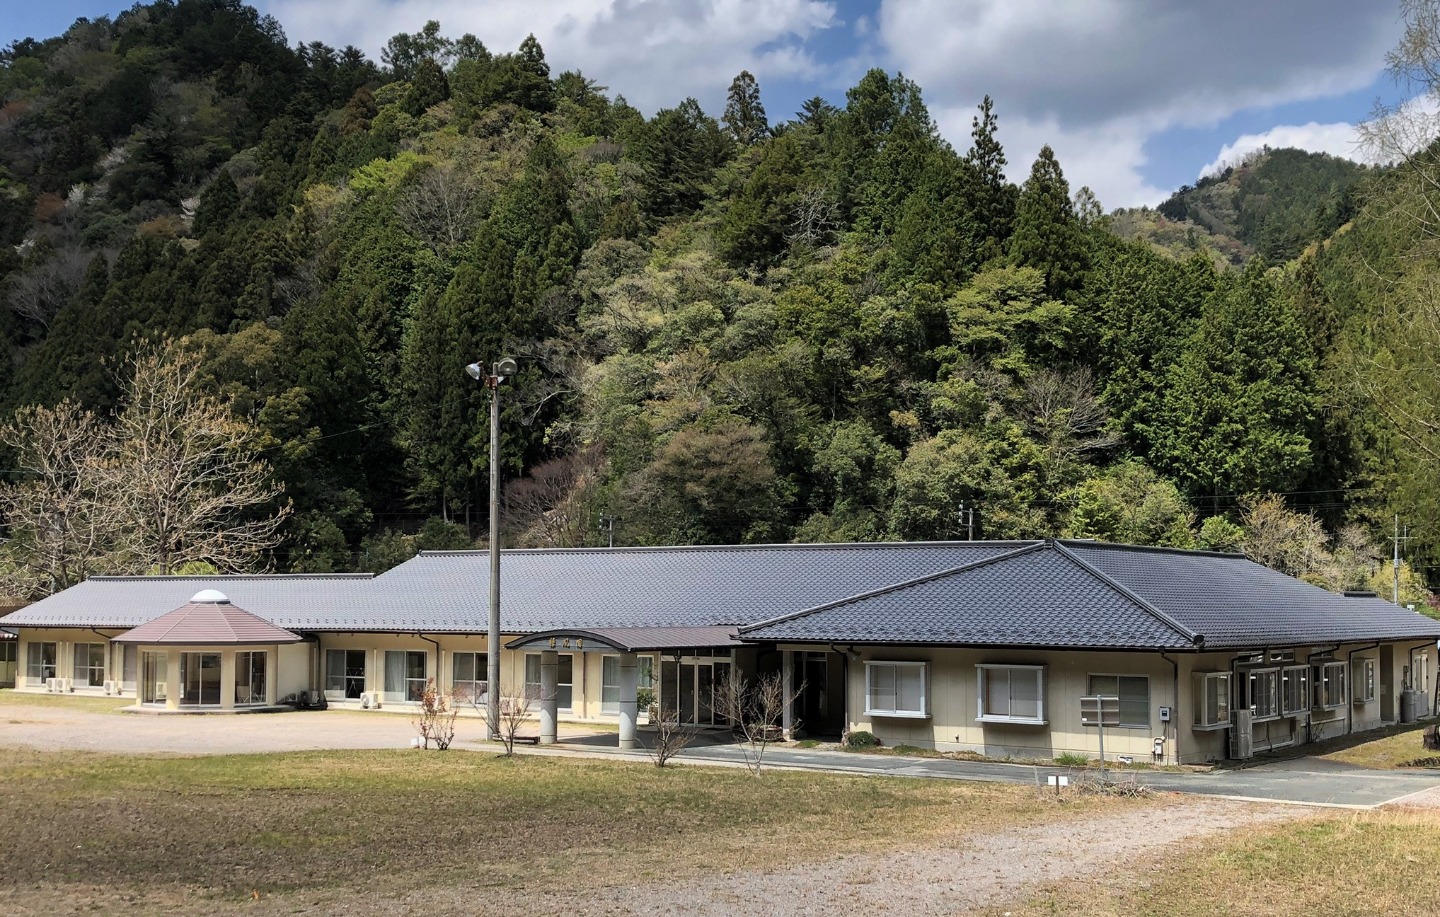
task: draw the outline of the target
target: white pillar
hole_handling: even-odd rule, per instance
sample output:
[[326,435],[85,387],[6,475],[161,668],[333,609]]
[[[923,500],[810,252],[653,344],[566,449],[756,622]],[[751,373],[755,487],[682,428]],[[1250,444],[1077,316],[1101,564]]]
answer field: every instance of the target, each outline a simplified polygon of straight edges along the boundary
[[166,651],[167,667],[167,687],[166,708],[172,710],[179,710],[182,690],[181,669],[181,652],[174,649]]
[[638,715],[638,661],[635,653],[622,653],[619,658],[619,716],[618,747],[622,749],[632,749],[636,747],[636,727]]
[[230,649],[221,652],[221,661],[220,686],[221,690],[220,705],[223,710],[234,710],[236,695],[235,687],[237,664],[237,650]]
[[[265,704],[271,707],[275,706],[277,701],[277,678],[281,648],[278,645],[272,649],[268,649],[264,651],[265,665]],[[318,693],[312,689],[312,697],[323,697],[323,686]]]
[[793,737],[794,716],[793,711],[794,657],[794,651],[784,650],[782,654],[782,683],[783,687],[782,722],[782,736],[785,741],[790,741]]
[[541,701],[539,718],[540,722],[539,744],[554,744],[557,740],[558,652],[554,650],[544,650],[541,654]]

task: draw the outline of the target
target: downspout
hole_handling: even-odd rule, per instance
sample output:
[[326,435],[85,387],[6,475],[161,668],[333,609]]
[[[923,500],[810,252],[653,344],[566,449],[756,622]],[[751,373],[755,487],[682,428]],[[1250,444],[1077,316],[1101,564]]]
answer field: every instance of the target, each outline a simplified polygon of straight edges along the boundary
[[1178,743],[1180,718],[1178,660],[1171,658],[1163,649],[1158,655],[1172,666],[1172,701],[1171,720],[1169,727],[1173,728],[1175,736],[1174,764],[1179,764],[1180,758],[1180,752]]
[[440,644],[437,640],[427,637],[422,633],[416,632],[413,636],[431,643],[435,647],[436,655],[436,670],[434,678],[435,686],[437,693],[440,689],[441,681],[441,667],[442,665]]

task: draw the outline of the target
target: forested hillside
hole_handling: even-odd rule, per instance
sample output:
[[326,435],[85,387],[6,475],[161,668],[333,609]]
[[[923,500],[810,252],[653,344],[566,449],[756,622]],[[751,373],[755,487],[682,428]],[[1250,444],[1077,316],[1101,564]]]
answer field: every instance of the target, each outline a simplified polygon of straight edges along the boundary
[[[230,0],[181,0],[138,6],[111,21],[77,22],[63,37],[18,43],[0,54],[0,260],[6,409],[71,399],[104,415],[122,408],[119,361],[143,343],[172,338],[200,360],[203,384],[257,430],[263,458],[293,509],[269,562],[281,570],[381,569],[419,547],[467,545],[485,524],[488,395],[462,368],[510,354],[522,368],[502,389],[508,539],[521,544],[603,544],[612,518],[616,544],[963,537],[961,506],[974,510],[975,537],[1080,536],[1159,544],[1238,547],[1340,589],[1383,574],[1378,546],[1389,512],[1414,513],[1419,456],[1356,377],[1355,346],[1383,351],[1362,259],[1401,256],[1383,215],[1359,211],[1351,231],[1293,263],[1285,262],[1356,214],[1355,170],[1281,150],[1166,203],[1259,252],[1241,269],[1219,268],[1205,252],[1182,260],[1112,234],[1092,195],[1071,189],[1051,150],[1002,150],[995,133],[1005,100],[980,99],[966,149],[942,141],[914,82],[875,69],[834,106],[817,97],[795,113],[767,113],[750,74],[737,75],[722,113],[683,98],[648,118],[589,76],[553,70],[536,40],[505,50],[430,27],[393,38],[379,64],[354,49],[288,45],[279,25]],[[1272,203],[1327,181],[1326,210],[1306,213]],[[1426,558],[1440,545],[1433,528],[1411,544]]]

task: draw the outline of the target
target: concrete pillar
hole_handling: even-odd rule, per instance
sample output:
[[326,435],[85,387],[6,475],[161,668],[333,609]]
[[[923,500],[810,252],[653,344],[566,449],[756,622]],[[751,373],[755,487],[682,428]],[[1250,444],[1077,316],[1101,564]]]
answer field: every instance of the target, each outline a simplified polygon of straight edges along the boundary
[[790,741],[793,737],[794,724],[793,695],[794,673],[794,651],[784,650],[782,654],[782,683],[783,687],[782,724],[782,736],[785,741]]
[[[274,707],[277,702],[277,679],[280,651],[278,646],[265,651],[265,705]],[[318,697],[322,695],[318,692],[312,692],[312,697]]]
[[636,728],[638,716],[638,661],[635,653],[622,653],[619,658],[619,714],[618,747],[622,749],[632,749],[636,747]]
[[167,684],[166,709],[179,710],[183,684],[181,678],[181,653],[178,649],[166,650]]
[[237,663],[237,652],[233,650],[226,650],[221,652],[220,689],[220,709],[233,710],[235,706],[236,693],[235,686]]
[[558,662],[559,653],[554,650],[544,650],[541,654],[541,693],[539,719],[540,723],[539,744],[555,744],[558,736],[557,708]]

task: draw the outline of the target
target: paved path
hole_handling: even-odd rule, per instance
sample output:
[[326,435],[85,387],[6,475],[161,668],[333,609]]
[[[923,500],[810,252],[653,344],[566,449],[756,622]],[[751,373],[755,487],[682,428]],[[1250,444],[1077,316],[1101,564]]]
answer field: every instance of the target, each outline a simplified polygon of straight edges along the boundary
[[[1125,771],[1117,773],[1157,790],[1244,800],[1362,808],[1371,808],[1440,786],[1440,770],[1379,771],[1313,758],[1298,758],[1239,769],[1220,769],[1206,773],[1165,771]],[[1031,784],[1044,781],[1048,775],[1072,773],[1072,768],[856,753],[828,750],[772,747],[766,751],[767,766],[846,773]],[[678,760],[741,765],[744,756],[735,745],[709,745],[687,749]],[[611,755],[626,754],[596,740],[559,745],[566,749]]]

